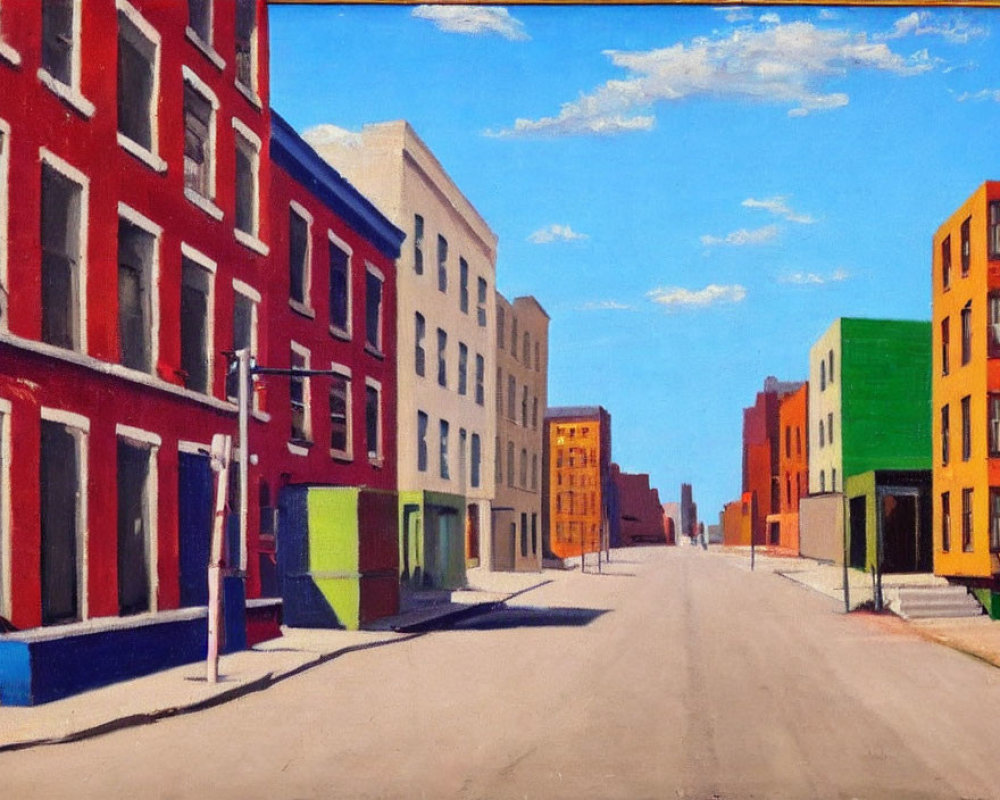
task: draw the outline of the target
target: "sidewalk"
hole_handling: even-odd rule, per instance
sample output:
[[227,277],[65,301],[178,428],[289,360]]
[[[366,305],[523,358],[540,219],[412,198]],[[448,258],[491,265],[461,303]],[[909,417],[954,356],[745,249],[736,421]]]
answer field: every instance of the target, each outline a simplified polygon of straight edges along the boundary
[[515,596],[549,582],[542,573],[488,573],[469,570],[470,589],[452,592],[451,601],[405,613],[383,620],[378,630],[357,631],[283,628],[283,637],[258,644],[253,649],[220,656],[218,684],[207,684],[205,662],[192,663],[120,683],[113,684],[49,703],[28,707],[0,707],[0,752],[42,745],[75,741],[117,730],[209,708],[268,687],[311,668],[356,651],[407,641],[463,617],[489,610]]

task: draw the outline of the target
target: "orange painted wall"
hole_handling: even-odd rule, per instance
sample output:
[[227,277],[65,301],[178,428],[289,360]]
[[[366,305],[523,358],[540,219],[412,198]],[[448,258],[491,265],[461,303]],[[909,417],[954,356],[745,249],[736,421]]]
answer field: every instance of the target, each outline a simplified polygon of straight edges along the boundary
[[781,398],[779,409],[779,469],[778,473],[780,486],[780,547],[799,552],[799,503],[801,498],[808,493],[808,383],[804,383],[800,389]]
[[602,438],[601,422],[599,418],[571,420],[561,419],[546,420],[546,434],[548,438],[550,549],[559,558],[577,557],[583,552],[595,552],[600,549],[604,502],[602,487],[606,478],[602,473]]

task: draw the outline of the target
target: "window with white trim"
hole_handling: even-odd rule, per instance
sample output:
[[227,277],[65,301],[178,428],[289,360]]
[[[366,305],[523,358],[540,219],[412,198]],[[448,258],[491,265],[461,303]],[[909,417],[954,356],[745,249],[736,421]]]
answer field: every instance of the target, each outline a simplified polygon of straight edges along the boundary
[[429,420],[427,413],[419,410],[417,412],[417,469],[421,472],[426,472],[428,467],[427,433]]
[[256,0],[236,0],[235,17],[235,44],[236,78],[237,85],[242,87],[255,94],[257,89],[257,35]]
[[150,373],[156,364],[156,344],[154,319],[156,315],[156,285],[157,235],[120,216],[118,230],[118,330],[120,361],[124,366]]
[[369,460],[374,463],[380,463],[383,456],[382,429],[382,398],[381,384],[373,379],[366,378],[365,412],[366,430],[366,444]]
[[475,382],[476,380],[475,400],[478,405],[484,405],[485,391],[484,387],[485,367],[485,360],[483,355],[476,353],[476,367]]
[[468,350],[468,346],[460,341],[459,346],[458,377],[458,395],[464,395],[467,393]]
[[118,120],[118,132],[147,153],[155,155],[157,151],[156,132],[158,89],[159,48],[160,35],[144,20],[134,8],[124,0],[118,0],[117,116]]
[[212,20],[213,4],[212,0],[188,0],[188,26],[205,45],[212,45]]
[[351,373],[349,369],[333,363],[330,368],[338,373],[330,378],[329,407],[331,428],[330,443],[330,453],[332,457],[348,460],[353,458],[352,438],[351,401]]
[[448,280],[447,267],[448,243],[444,236],[439,234],[437,240],[438,278],[438,289],[442,292],[446,292]]
[[235,209],[235,229],[254,238],[258,237],[259,193],[259,174],[260,144],[247,136],[248,131],[234,119],[236,164],[235,175],[236,186]]
[[487,312],[486,308],[487,296],[487,281],[483,278],[479,276],[477,284],[477,321],[479,327],[485,327],[487,323]]
[[78,0],[41,0],[42,30],[41,68],[54,80],[68,87],[79,89],[79,20],[80,8]]
[[450,479],[449,454],[449,422],[442,419],[439,424],[439,474],[441,478],[446,480]]
[[41,235],[42,341],[69,349],[83,350],[83,322],[84,272],[87,202],[87,180],[56,159],[47,157],[44,153],[41,174]]
[[468,313],[469,307],[469,267],[465,257],[460,257],[459,261],[460,269],[460,289],[459,293],[460,309],[463,313]]
[[331,331],[339,335],[349,337],[351,332],[350,248],[328,231],[329,245],[328,261],[329,265],[329,310]]
[[447,332],[440,328],[437,328],[437,362],[438,366],[437,375],[438,384],[443,387],[447,387],[447,362],[446,358],[447,338]]
[[308,370],[310,366],[310,351],[292,341],[290,348],[290,366],[292,373],[289,378],[291,417],[290,434],[290,441],[295,444],[308,444],[312,442],[311,408],[310,397],[310,377],[303,375],[296,375],[295,370]]
[[311,256],[310,233],[311,215],[297,203],[291,203],[289,210],[289,298],[292,305],[306,310],[310,307],[309,292],[311,277]]
[[212,334],[214,273],[206,263],[207,259],[195,259],[183,254],[182,262],[180,313],[181,367],[186,387],[194,391],[211,393]]
[[117,442],[117,559],[118,610],[122,616],[148,612],[156,609],[156,455],[158,447],[146,441],[138,441],[119,435]]
[[183,109],[184,121],[184,180],[186,189],[207,200],[214,201],[216,192],[215,169],[216,135],[216,113],[219,107],[219,100],[196,75],[185,67],[183,71],[184,77]]
[[[252,356],[256,355],[257,345],[258,305],[261,299],[260,294],[240,281],[234,280],[233,333],[231,350],[249,349]],[[239,380],[238,371],[234,368],[227,371],[226,384],[227,399],[235,402],[238,398]],[[252,387],[247,387],[249,392]]]
[[415,348],[414,352],[415,364],[415,374],[419,376],[425,376],[426,358],[426,354],[424,345],[426,334],[426,325],[424,316],[419,312],[415,312],[415,325],[414,334]]
[[481,465],[482,461],[481,444],[481,436],[477,433],[471,434],[470,457],[470,484],[472,488],[478,488],[481,484]]
[[414,270],[416,274],[423,274],[423,249],[424,227],[424,219],[420,214],[415,214],[414,219],[414,238],[413,240]]
[[383,293],[384,275],[377,268],[370,264],[366,264],[366,343],[368,347],[378,353],[382,353],[383,337]]

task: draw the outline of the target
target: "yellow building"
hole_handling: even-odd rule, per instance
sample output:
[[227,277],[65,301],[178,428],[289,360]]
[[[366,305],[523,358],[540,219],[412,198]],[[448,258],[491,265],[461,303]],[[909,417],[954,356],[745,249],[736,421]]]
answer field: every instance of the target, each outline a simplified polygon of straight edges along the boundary
[[937,231],[933,239],[933,377],[932,381],[934,573],[961,581],[977,591],[989,609],[997,595],[1000,572],[1000,182],[986,182]]
[[548,534],[549,552],[557,558],[565,559],[600,550],[607,545],[609,530],[610,473],[611,449],[610,416],[606,410],[598,406],[548,408],[545,415],[543,528]]

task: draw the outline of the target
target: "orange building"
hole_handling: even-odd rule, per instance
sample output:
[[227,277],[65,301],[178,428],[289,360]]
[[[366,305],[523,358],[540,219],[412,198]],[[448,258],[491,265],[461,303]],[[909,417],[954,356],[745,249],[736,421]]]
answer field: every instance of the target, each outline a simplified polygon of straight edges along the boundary
[[777,519],[779,526],[779,548],[799,553],[799,500],[808,493],[808,429],[807,422],[808,400],[808,383],[804,383],[797,391],[781,397],[779,408],[779,465],[778,476],[780,495]]
[[543,509],[543,528],[547,533],[549,553],[554,557],[564,559],[599,550],[607,544],[609,529],[611,422],[609,412],[598,406],[548,408],[545,415]]
[[933,239],[933,376],[932,380],[934,573],[961,581],[975,590],[989,610],[1000,605],[1000,434],[1000,182],[988,182],[981,185],[937,231]]

